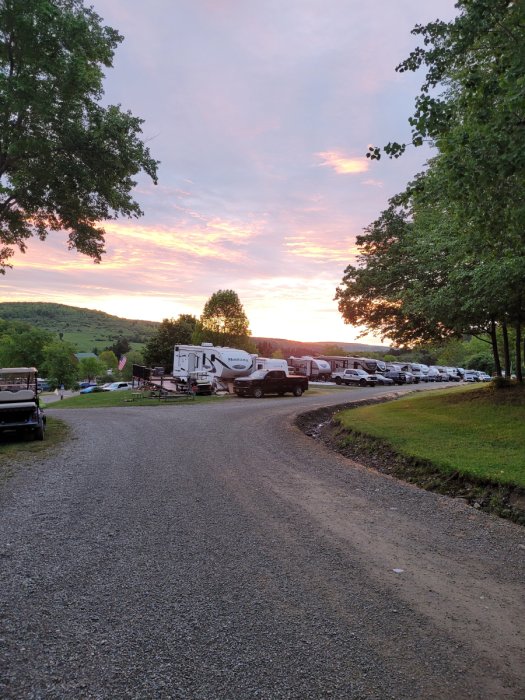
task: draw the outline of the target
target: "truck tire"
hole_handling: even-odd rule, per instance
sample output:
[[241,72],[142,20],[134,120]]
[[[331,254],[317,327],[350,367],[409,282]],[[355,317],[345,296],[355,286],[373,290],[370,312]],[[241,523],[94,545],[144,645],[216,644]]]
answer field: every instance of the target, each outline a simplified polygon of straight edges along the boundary
[[338,385],[341,385],[342,384],[342,380],[341,378],[337,376],[335,379],[335,383]]
[[302,388],[298,386],[294,388],[293,392],[294,396],[298,397],[302,396],[303,392]]
[[42,426],[38,426],[34,432],[34,436],[35,440],[43,441],[44,439],[44,429],[43,424]]
[[256,387],[253,392],[253,396],[256,398],[262,398],[264,393],[261,387]]

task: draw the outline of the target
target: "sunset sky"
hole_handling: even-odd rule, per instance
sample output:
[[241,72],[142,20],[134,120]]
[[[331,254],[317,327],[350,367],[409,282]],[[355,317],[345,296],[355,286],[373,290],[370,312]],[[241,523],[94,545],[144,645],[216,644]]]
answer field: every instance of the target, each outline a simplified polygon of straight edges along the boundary
[[401,190],[430,156],[427,149],[410,150],[401,160],[367,161],[367,145],[407,139],[411,130],[407,122],[422,75],[397,74],[394,69],[416,44],[410,32],[415,24],[454,17],[454,0],[165,0],[90,0],[98,14],[125,37],[105,78],[105,103],[118,104],[144,119],[143,134],[154,157],[161,161],[158,187],[141,176],[135,195],[145,214],[140,220],[107,222],[107,252],[101,265],[67,249],[64,235],[52,234],[45,243],[31,242],[26,255],[16,254],[13,269],[0,279],[1,301],[48,301],[95,309],[130,318],[157,320],[189,312],[199,316],[207,299],[218,289],[235,289],[244,305],[253,335],[301,340],[353,341],[359,331],[343,323],[333,297],[346,265],[355,260],[355,237],[386,208],[388,197]]

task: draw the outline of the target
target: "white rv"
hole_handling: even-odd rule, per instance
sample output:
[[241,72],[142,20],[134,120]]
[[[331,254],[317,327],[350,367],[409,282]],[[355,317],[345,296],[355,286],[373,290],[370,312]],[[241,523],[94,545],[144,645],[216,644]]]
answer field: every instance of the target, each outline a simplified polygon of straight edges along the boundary
[[176,345],[174,351],[173,377],[186,380],[190,377],[213,380],[215,385],[220,384],[222,379],[226,381],[239,377],[249,375],[254,369],[254,356],[245,351],[233,348],[214,346],[210,343],[203,343],[199,346],[193,345]]
[[340,370],[349,369],[362,369],[368,373],[382,372],[386,371],[386,363],[380,360],[376,359],[360,357],[340,356],[334,356],[322,355],[315,359],[318,360],[325,360],[330,366],[332,372],[336,372]]
[[256,356],[254,362],[254,367],[253,371],[262,370],[282,370],[288,375],[288,363],[285,359],[271,358],[262,357]]
[[308,356],[297,357],[291,356],[288,360],[288,364],[299,374],[308,377],[309,380],[315,381],[317,380],[326,381],[331,378],[332,370],[329,362],[325,360]]

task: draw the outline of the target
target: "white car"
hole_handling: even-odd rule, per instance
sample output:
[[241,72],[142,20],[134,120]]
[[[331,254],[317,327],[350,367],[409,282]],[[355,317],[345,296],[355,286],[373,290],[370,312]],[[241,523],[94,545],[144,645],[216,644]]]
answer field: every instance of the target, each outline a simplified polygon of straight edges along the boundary
[[435,368],[437,367],[429,367],[428,369],[427,378],[427,382],[440,382],[441,380],[441,376],[438,369]]
[[132,383],[130,382],[114,382],[102,388],[105,391],[113,391],[128,390],[132,388]]
[[377,377],[368,374],[368,373],[361,369],[355,368],[357,369],[347,369],[332,373],[335,383],[339,385],[344,384],[348,386],[352,384],[362,386],[373,386],[377,384]]
[[474,370],[466,370],[464,374],[463,380],[466,382],[479,382],[480,380],[478,372]]
[[488,382],[492,381],[492,377],[488,374],[484,372],[480,371],[479,373],[478,371],[478,376],[481,382]]

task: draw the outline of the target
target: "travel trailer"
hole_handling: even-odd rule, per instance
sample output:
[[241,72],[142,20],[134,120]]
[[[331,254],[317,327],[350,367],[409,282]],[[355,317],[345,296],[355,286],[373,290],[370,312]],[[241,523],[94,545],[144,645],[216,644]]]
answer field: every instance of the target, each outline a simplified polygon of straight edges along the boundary
[[256,356],[254,360],[254,366],[253,371],[262,370],[282,370],[288,375],[288,363],[285,359],[271,358],[260,357]]
[[330,364],[325,360],[308,356],[297,357],[291,356],[288,360],[288,365],[294,368],[296,373],[307,377],[312,381],[326,381],[331,378],[332,370]]
[[370,358],[343,356],[326,356],[322,355],[315,359],[323,360],[329,363],[332,372],[347,369],[362,369],[368,373],[384,372],[386,369],[386,364],[380,360]]

